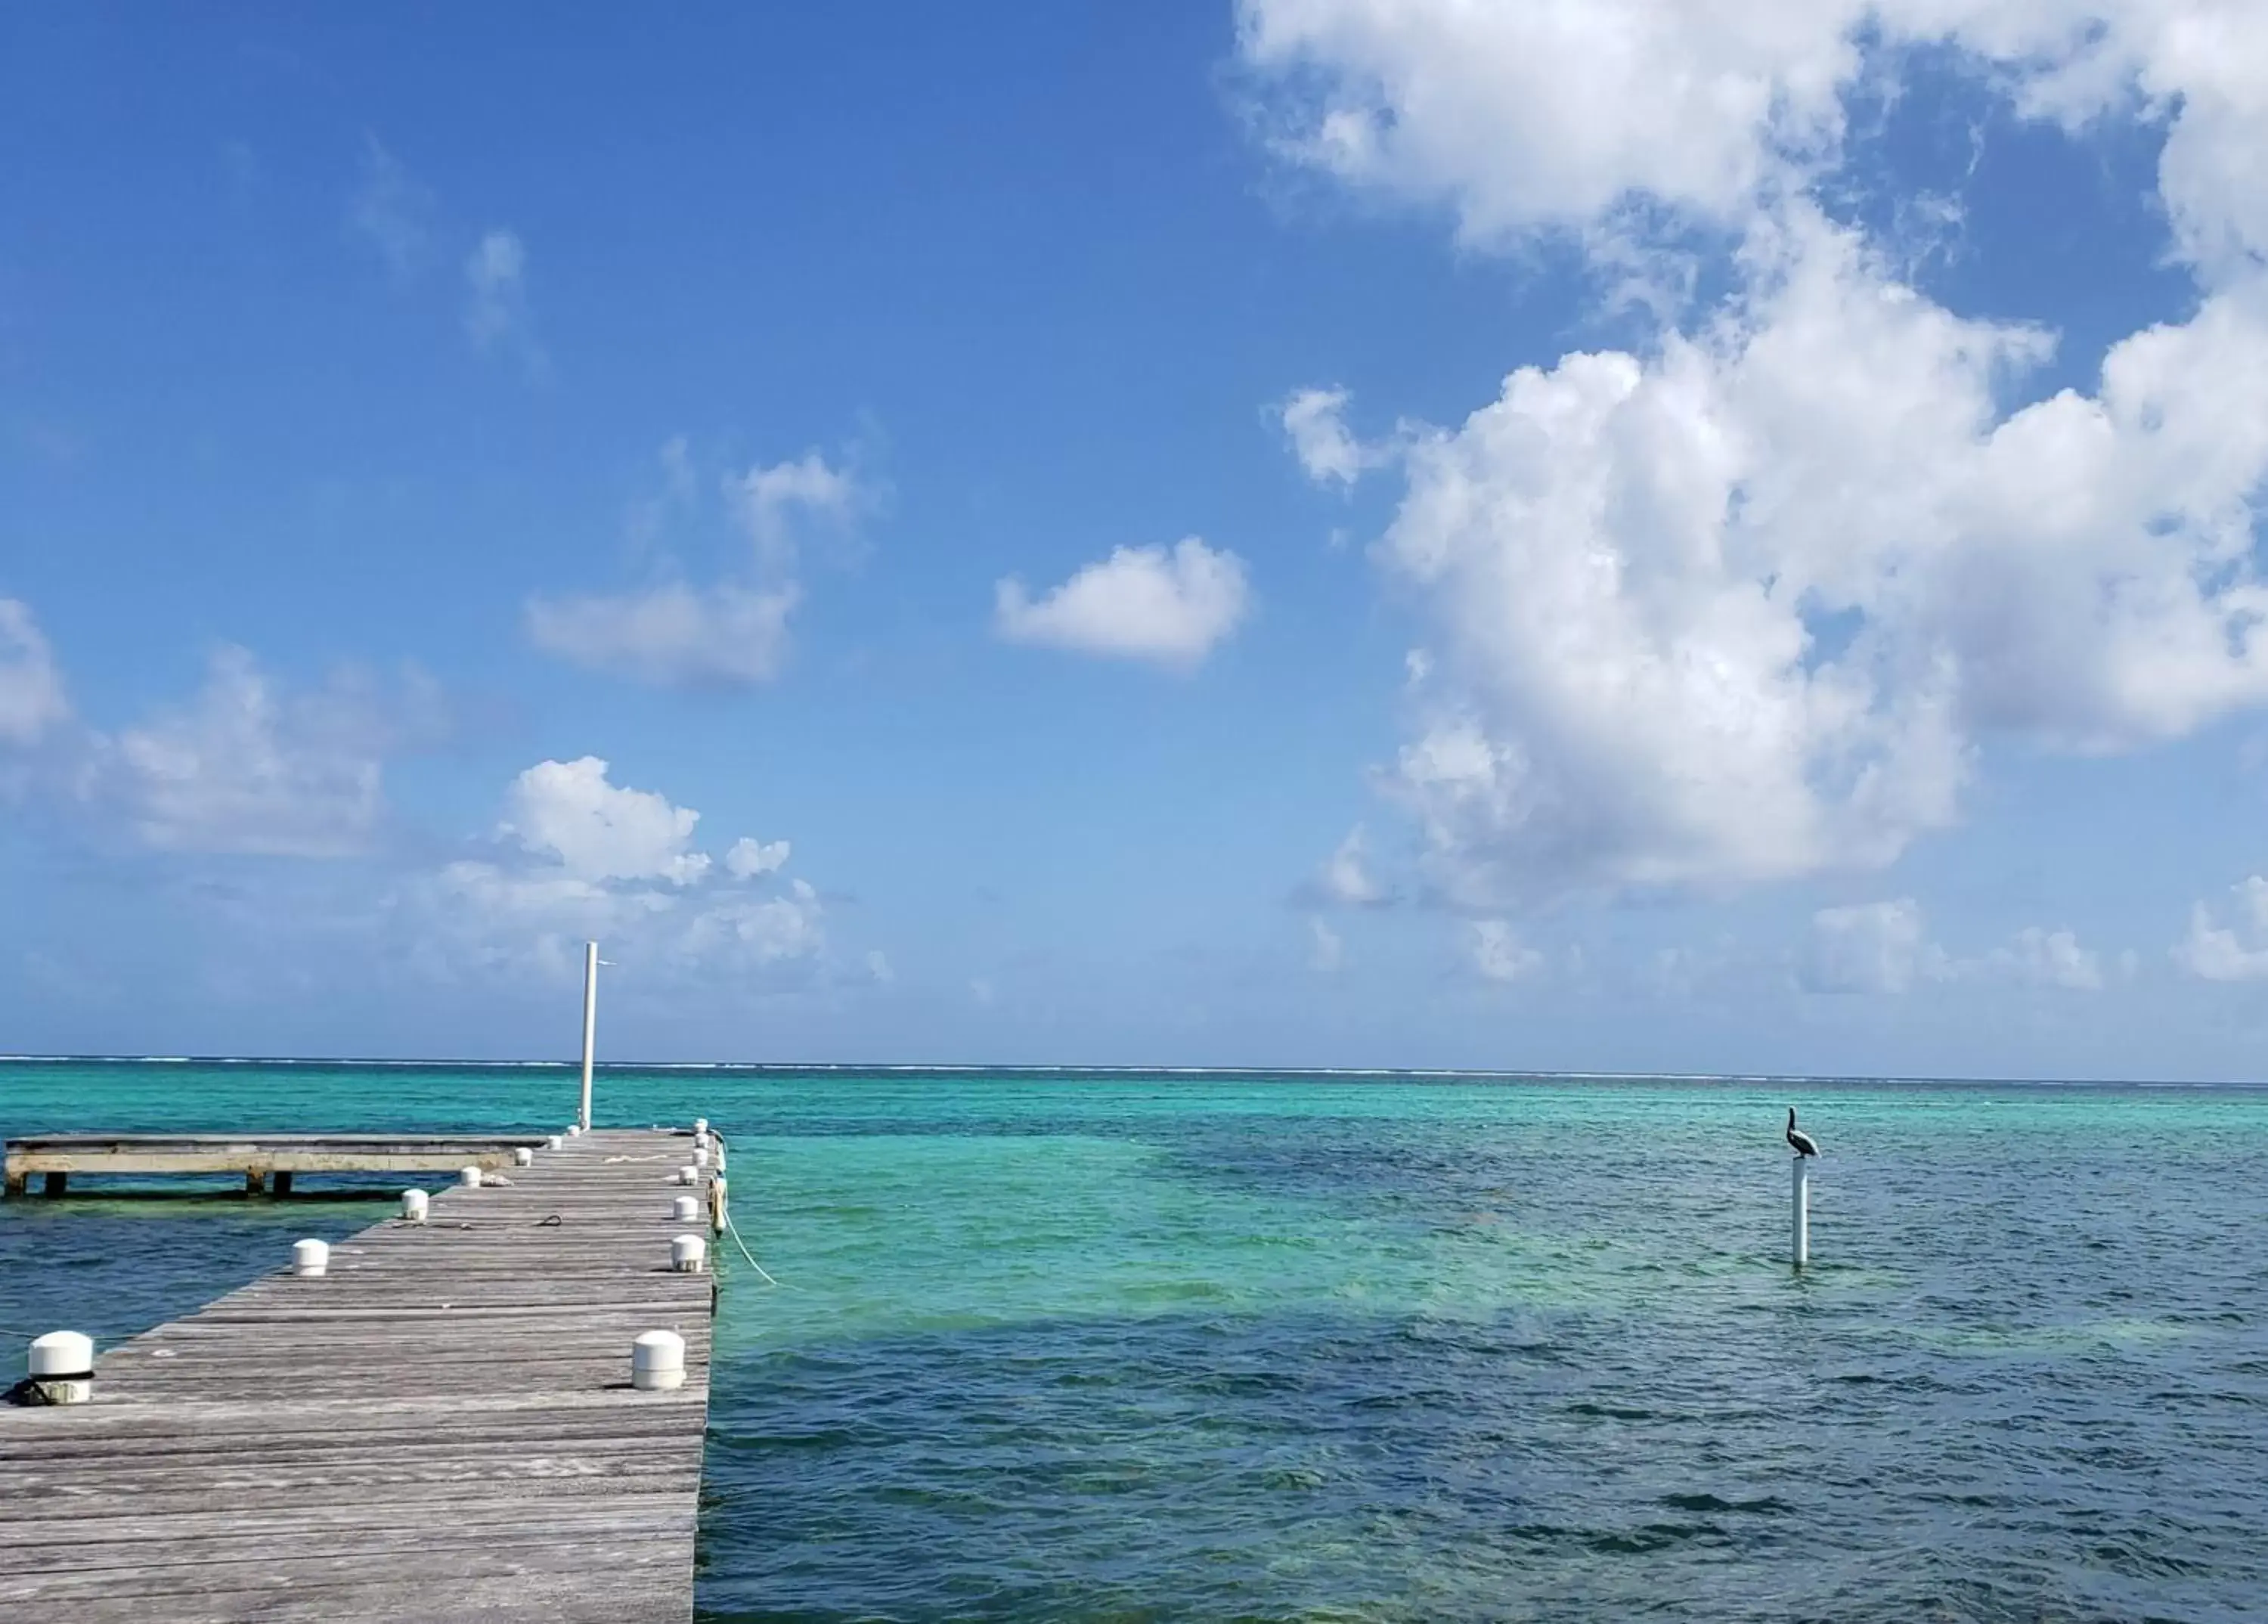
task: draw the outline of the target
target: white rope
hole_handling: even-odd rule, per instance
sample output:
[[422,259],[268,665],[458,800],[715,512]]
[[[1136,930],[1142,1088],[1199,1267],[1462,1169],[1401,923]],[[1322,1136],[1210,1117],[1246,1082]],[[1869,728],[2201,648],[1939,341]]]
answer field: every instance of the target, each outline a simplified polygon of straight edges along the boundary
[[777,1287],[780,1284],[774,1277],[770,1276],[755,1259],[746,1245],[731,1218],[728,1207],[725,1214],[725,1228],[749,1264],[768,1284]]

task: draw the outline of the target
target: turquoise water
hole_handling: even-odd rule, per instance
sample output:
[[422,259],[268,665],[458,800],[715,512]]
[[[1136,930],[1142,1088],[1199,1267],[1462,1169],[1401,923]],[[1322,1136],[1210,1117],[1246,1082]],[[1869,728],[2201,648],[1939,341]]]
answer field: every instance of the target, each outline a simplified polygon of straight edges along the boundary
[[[2237,1089],[1557,1079],[1476,1081],[1205,1075],[612,1070],[600,1076],[600,1116],[623,1124],[711,1117],[733,1136],[735,1218],[780,1288],[730,1270],[719,1324],[698,1589],[705,1619],[2084,1619],[2257,1617],[2268,1567],[2268,1094]],[[0,1129],[543,1127],[565,1120],[576,1085],[568,1069],[22,1063],[0,1066]],[[382,1210],[366,1203],[73,1200],[0,1208],[0,1326],[126,1334],[252,1277],[296,1235],[350,1232]],[[1813,1182],[1815,1267],[1797,1279],[1786,1266],[1788,1172],[1778,1129],[1791,1102],[1827,1152]]]

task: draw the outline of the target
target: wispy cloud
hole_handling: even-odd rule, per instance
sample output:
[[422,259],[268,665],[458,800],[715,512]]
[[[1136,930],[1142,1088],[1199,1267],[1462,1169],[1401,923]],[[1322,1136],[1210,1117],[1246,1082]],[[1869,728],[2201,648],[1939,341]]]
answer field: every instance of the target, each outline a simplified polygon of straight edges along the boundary
[[409,282],[432,262],[434,199],[374,134],[364,133],[361,182],[350,198],[347,217],[348,230],[374,250],[396,282]]
[[533,373],[547,369],[547,358],[536,338],[526,290],[526,251],[521,239],[511,230],[491,229],[482,237],[465,262],[468,299],[464,318],[467,331],[475,348],[484,352],[508,351],[516,354]]
[[[706,585],[676,579],[622,593],[532,597],[525,612],[529,638],[539,648],[575,663],[658,686],[695,688],[746,687],[770,681],[784,668],[791,646],[790,618],[804,596],[798,575],[799,540],[812,526],[846,535],[880,500],[873,486],[814,450],[797,459],[751,467],[723,480],[723,490],[745,550],[736,565]],[[696,516],[699,485],[681,436],[663,447],[663,494],[634,506],[631,515],[632,545],[675,573],[662,539],[671,520]]]
[[70,718],[71,712],[62,677],[49,645],[27,604],[14,599],[0,599],[0,744],[24,746],[33,744]]

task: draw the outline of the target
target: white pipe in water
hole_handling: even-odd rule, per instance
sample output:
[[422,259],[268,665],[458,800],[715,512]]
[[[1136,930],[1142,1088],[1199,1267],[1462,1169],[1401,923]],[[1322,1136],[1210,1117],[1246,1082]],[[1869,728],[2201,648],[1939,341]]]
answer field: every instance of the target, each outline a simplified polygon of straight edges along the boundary
[[632,1360],[632,1387],[646,1391],[665,1391],[681,1387],[685,1378],[685,1346],[683,1338],[672,1331],[655,1330],[643,1332],[634,1339]]
[[586,1130],[592,1122],[592,1089],[595,1029],[596,972],[599,965],[598,942],[586,941],[580,1104],[578,1124]]
[[427,1221],[429,1200],[428,1193],[420,1188],[403,1192],[401,1198],[401,1217],[406,1222],[423,1224]]
[[1793,1159],[1792,1176],[1792,1261],[1794,1267],[1800,1269],[1808,1263],[1808,1157],[1798,1155]]
[[681,1234],[674,1237],[670,1244],[671,1263],[673,1270],[681,1273],[703,1273],[705,1265],[706,1240],[698,1235]]
[[327,1243],[318,1239],[303,1239],[295,1243],[292,1249],[293,1273],[302,1277],[320,1277],[327,1273],[328,1249]]
[[40,1336],[30,1342],[27,1358],[27,1374],[50,1405],[82,1404],[92,1400],[93,1346],[92,1339],[80,1332],[57,1330]]
[[683,1222],[696,1221],[699,1215],[699,1201],[697,1197],[691,1195],[675,1197],[673,1201],[672,1216],[674,1222]]

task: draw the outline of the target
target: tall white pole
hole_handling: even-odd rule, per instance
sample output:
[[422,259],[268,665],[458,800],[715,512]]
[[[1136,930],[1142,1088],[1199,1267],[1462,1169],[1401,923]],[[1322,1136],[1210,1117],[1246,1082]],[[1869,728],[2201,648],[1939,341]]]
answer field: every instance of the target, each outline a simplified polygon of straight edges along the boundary
[[1792,1159],[1792,1261],[1794,1267],[1800,1269],[1808,1264],[1808,1157],[1799,1155]]
[[594,1047],[596,990],[599,948],[597,941],[587,941],[585,956],[585,980],[583,1015],[583,1032],[580,1107],[578,1122],[584,1131],[589,1131],[592,1122],[593,1068]]

